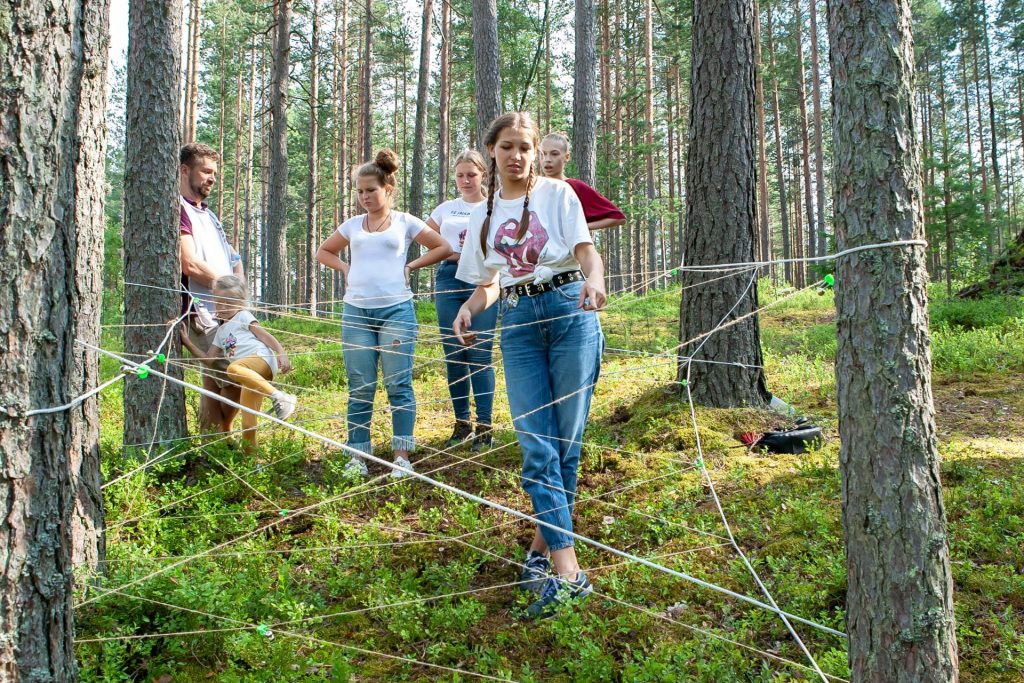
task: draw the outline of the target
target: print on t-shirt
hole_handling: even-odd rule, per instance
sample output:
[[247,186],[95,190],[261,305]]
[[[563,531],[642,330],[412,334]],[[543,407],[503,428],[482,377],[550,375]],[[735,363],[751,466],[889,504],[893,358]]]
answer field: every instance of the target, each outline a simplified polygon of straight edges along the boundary
[[540,255],[548,241],[548,233],[535,212],[529,211],[529,227],[522,239],[517,244],[516,235],[519,230],[519,221],[511,219],[500,225],[495,235],[494,244],[495,251],[505,258],[509,266],[509,272],[512,277],[519,277],[533,272],[539,260]]
[[225,358],[232,358],[235,354],[237,344],[237,340],[234,334],[230,333],[225,337],[224,342],[223,350]]
[[459,234],[458,239],[459,239],[459,243],[460,251],[464,246],[465,239],[468,229],[463,229]]

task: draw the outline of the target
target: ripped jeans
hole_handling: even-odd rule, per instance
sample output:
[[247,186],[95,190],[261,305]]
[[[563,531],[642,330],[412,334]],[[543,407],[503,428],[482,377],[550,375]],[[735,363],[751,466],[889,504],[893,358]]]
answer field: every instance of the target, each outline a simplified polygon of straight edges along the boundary
[[409,301],[383,308],[360,308],[345,302],[342,319],[342,346],[349,391],[347,422],[349,447],[371,454],[370,426],[378,376],[378,360],[384,376],[384,384],[391,409],[393,430],[392,450],[415,450],[413,435],[416,413],[416,403],[412,380],[413,356],[418,327],[413,302]]

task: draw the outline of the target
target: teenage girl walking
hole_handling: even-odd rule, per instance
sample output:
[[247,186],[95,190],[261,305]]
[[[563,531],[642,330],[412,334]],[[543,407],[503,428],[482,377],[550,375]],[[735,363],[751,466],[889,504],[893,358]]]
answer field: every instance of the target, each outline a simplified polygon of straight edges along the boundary
[[[411,271],[442,261],[452,250],[437,232],[428,229],[418,217],[391,209],[399,161],[392,150],[383,150],[372,160],[359,167],[356,174],[357,199],[367,213],[349,219],[321,244],[316,255],[320,263],[342,273],[346,283],[342,321],[342,345],[349,390],[347,422],[349,447],[365,453],[371,453],[370,426],[380,364],[392,414],[393,436],[391,444],[395,465],[412,471],[409,455],[416,449],[413,434],[417,405],[411,381],[417,326],[409,280]],[[367,466],[362,458],[353,456],[345,469],[354,476],[367,476]],[[406,264],[408,249],[414,241],[429,251]],[[343,262],[339,255],[347,247],[351,247],[350,263]],[[407,476],[399,470],[393,470],[392,477]]]
[[569,136],[561,132],[552,132],[543,138],[540,147],[541,166],[544,176],[564,181],[572,187],[580,201],[590,231],[613,228],[625,224],[625,215],[616,205],[594,188],[581,180],[566,177],[564,171],[565,165],[571,157]]
[[[581,600],[593,590],[578,562],[570,535],[582,438],[603,352],[603,336],[596,312],[606,301],[602,261],[594,247],[578,197],[567,184],[559,180],[535,177],[534,167],[541,138],[529,114],[515,112],[501,116],[493,121],[484,140],[491,157],[487,203],[474,210],[457,272],[458,279],[478,285],[453,322],[453,330],[462,343],[473,343],[478,317],[501,297],[502,327],[500,342],[509,404],[522,454],[522,481],[539,522],[521,574],[522,585],[538,593],[527,611],[530,617],[549,616],[559,604]],[[548,576],[553,563],[556,575]]]
[[[454,446],[473,437],[473,451],[483,450],[491,445],[493,395],[495,388],[495,374],[491,366],[493,333],[497,318],[497,308],[492,306],[474,319],[474,329],[479,335],[472,345],[464,346],[452,335],[452,324],[460,308],[469,298],[475,286],[457,278],[457,270],[472,211],[485,203],[486,196],[481,188],[487,173],[482,155],[474,150],[465,150],[456,159],[454,165],[456,184],[461,193],[461,197],[441,203],[431,214],[426,224],[439,233],[452,247],[453,253],[437,267],[435,286],[435,301],[445,356],[448,386],[456,419],[455,428],[446,446]],[[476,432],[474,436],[470,410],[470,391],[471,387],[476,408]]]

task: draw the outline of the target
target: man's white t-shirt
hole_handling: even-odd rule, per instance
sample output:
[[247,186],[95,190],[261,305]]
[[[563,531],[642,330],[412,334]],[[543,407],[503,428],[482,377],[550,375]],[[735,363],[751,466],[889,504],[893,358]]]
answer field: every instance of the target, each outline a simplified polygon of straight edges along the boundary
[[564,181],[543,177],[536,179],[529,201],[530,225],[522,240],[515,241],[522,215],[524,196],[514,200],[503,200],[500,193],[495,197],[488,233],[488,248],[486,256],[481,253],[479,240],[483,222],[486,217],[486,201],[475,208],[469,219],[469,228],[457,273],[457,279],[478,285],[491,283],[500,272],[500,285],[504,287],[525,282],[549,279],[552,275],[580,269],[574,254],[575,246],[593,242],[579,199],[570,186]]
[[389,227],[383,231],[371,233],[364,229],[366,215],[355,216],[344,222],[337,230],[350,244],[351,258],[344,302],[362,308],[384,308],[411,300],[413,294],[406,282],[404,271],[408,250],[417,235],[427,227],[423,220],[404,212],[392,211]]
[[252,356],[257,356],[263,359],[270,367],[274,376],[278,374],[277,358],[271,349],[250,331],[250,325],[259,321],[246,309],[238,312],[229,320],[223,321],[217,329],[212,345],[221,349],[224,358],[231,362]]
[[[211,211],[203,204],[197,206],[180,196],[182,216],[182,234],[191,235],[194,242],[196,259],[206,263],[218,277],[233,274],[233,251],[228,243],[222,227]],[[188,288],[197,303],[197,312],[204,321],[211,324],[214,310],[213,297],[211,289],[190,278]]]
[[486,200],[474,203],[468,203],[462,197],[441,203],[429,216],[440,228],[440,234],[449,244],[455,253],[461,253],[469,225],[469,219],[473,210],[480,205],[486,205]]

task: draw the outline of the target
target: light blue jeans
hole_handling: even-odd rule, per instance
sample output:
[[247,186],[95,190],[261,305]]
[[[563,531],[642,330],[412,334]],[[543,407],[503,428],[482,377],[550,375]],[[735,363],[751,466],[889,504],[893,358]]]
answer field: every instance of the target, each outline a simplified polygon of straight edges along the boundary
[[599,373],[604,340],[597,314],[576,309],[583,284],[576,282],[533,297],[521,297],[513,308],[506,299],[501,302],[502,314],[501,346],[508,399],[522,454],[522,485],[530,497],[535,517],[558,528],[538,525],[548,548],[553,551],[573,546],[573,538],[559,530],[572,531],[572,517],[582,439],[594,389]]
[[472,346],[464,346],[453,337],[452,324],[461,306],[471,295],[475,286],[456,278],[457,262],[441,261],[436,270],[435,301],[446,364],[448,386],[456,419],[464,421],[470,421],[470,387],[475,400],[478,424],[488,425],[492,424],[492,411],[495,386],[495,374],[491,366],[494,331],[497,319],[498,307],[493,306],[472,319],[472,329],[480,334]]
[[348,446],[366,453],[371,453],[370,425],[377,386],[379,360],[391,409],[393,429],[392,450],[415,450],[413,435],[416,413],[416,404],[412,380],[413,357],[417,332],[417,323],[412,300],[382,308],[360,308],[345,302],[342,319],[342,348],[349,390],[347,423],[348,427]]

